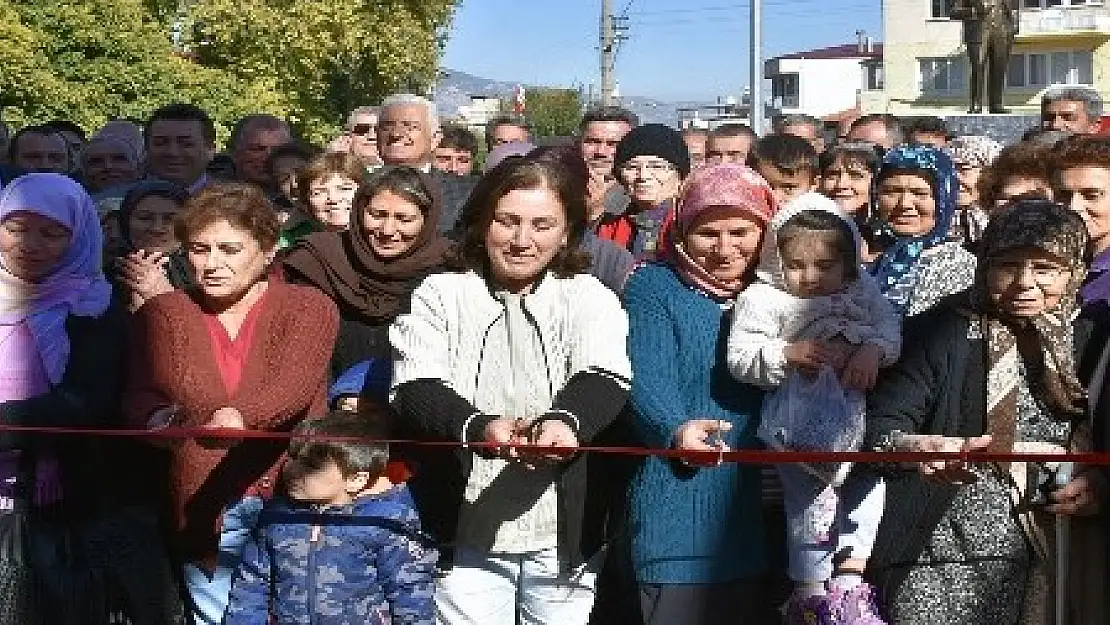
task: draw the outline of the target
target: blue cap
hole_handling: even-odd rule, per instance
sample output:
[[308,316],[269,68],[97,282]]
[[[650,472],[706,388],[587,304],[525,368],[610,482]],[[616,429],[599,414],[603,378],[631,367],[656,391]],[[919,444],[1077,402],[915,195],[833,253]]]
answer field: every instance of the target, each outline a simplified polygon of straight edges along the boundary
[[371,359],[354,365],[339,376],[329,390],[328,397],[329,405],[333,405],[341,396],[356,396],[367,397],[376,401],[387,402],[392,376],[392,361],[385,359]]

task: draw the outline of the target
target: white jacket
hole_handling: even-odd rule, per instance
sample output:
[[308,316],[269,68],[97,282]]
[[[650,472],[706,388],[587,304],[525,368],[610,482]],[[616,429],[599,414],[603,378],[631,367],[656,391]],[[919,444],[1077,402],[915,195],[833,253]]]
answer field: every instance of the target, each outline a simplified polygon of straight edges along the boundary
[[854,235],[858,257],[859,235],[851,219],[830,200],[811,192],[797,199],[776,215],[769,227],[770,231],[764,242],[758,274],[760,281],[745,289],[738,297],[734,310],[727,351],[727,361],[731,374],[740,380],[766,388],[775,388],[785,380],[788,369],[784,352],[787,344],[803,340],[827,340],[840,337],[855,345],[874,344],[882,350],[881,366],[892,366],[899,356],[901,341],[900,320],[869,274],[861,268],[858,277],[835,294],[803,299],[789,294],[784,288],[776,234],[783,225],[799,212],[818,210],[832,213],[845,222]]

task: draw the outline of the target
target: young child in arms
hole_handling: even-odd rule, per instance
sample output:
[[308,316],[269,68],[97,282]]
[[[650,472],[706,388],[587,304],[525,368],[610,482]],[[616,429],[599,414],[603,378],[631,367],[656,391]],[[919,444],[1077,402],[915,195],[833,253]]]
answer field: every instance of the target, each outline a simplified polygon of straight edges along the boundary
[[[764,424],[778,423],[768,411],[790,402],[791,414],[810,415],[810,421],[770,437],[761,429],[771,448],[841,451],[856,451],[862,437],[865,393],[873,387],[880,367],[894,364],[900,352],[900,325],[898,317],[860,264],[860,236],[851,218],[839,210],[834,202],[814,192],[794,198],[772,220],[763,247],[757,281],[738,296],[728,343],[727,363],[734,377],[772,391],[765,400]],[[873,588],[861,580],[884,508],[884,485],[879,478],[860,467],[834,463],[813,465],[778,464],[788,525],[789,573],[797,586],[786,607],[787,622],[792,625],[882,625]],[[828,398],[798,393],[797,389],[812,385],[821,374],[834,377]]]

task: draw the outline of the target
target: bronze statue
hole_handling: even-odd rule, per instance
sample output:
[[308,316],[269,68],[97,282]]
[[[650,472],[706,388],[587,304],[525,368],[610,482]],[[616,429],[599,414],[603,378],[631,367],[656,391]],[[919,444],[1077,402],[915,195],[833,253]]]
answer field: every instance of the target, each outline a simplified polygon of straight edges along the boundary
[[970,113],[982,113],[985,91],[990,113],[1005,113],[1003,97],[1006,73],[1018,23],[1018,0],[952,0],[951,19],[963,21],[963,37],[971,67],[970,82]]

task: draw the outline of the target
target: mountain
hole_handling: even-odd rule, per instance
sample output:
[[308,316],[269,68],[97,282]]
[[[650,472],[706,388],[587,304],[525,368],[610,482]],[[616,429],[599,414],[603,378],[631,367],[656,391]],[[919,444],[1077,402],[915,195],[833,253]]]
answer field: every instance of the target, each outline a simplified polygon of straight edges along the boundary
[[[518,83],[493,80],[450,69],[446,69],[441,72],[441,78],[436,88],[435,99],[440,115],[445,116],[455,115],[460,106],[469,105],[471,96],[486,96],[511,97]],[[621,103],[640,117],[642,123],[661,123],[676,126],[678,122],[677,108],[696,107],[707,103],[700,102],[668,102],[640,96],[629,96],[621,99]],[[525,85],[525,89],[533,88],[533,85]]]

